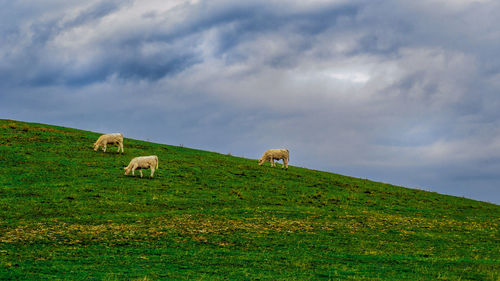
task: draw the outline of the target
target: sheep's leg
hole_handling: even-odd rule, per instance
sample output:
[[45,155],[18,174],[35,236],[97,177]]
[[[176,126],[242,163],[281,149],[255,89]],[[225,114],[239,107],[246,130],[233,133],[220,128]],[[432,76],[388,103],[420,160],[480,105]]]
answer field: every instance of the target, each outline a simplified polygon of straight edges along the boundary
[[123,153],[124,153],[123,144],[123,142],[120,143],[121,151]]
[[107,143],[105,143],[103,149],[104,153],[105,151],[106,153]]
[[271,160],[271,167],[275,167],[275,165],[274,158],[271,158],[270,162]]
[[132,175],[135,176],[135,171],[137,167],[137,164],[135,164],[134,166],[133,164],[132,171]]
[[283,159],[284,164],[286,167],[287,170],[288,168],[288,159],[284,158],[286,159]]
[[118,143],[118,148],[117,153],[121,152],[120,151],[120,143]]
[[142,168],[139,169],[141,178],[143,177]]
[[154,166],[152,166],[151,169],[151,174],[150,178],[154,178],[153,177],[155,170]]

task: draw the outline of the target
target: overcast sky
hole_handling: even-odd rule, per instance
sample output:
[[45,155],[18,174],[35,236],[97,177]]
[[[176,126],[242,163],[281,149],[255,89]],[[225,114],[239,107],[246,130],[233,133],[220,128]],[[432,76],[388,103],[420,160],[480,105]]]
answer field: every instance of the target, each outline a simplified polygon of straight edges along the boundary
[[423,0],[419,1],[337,0],[188,1],[178,0],[75,1],[71,0],[15,1],[0,0],[0,118],[53,124],[100,132],[121,132],[127,137],[224,153],[256,159],[268,148],[289,148],[292,165],[322,170],[496,203],[500,202],[500,0]]

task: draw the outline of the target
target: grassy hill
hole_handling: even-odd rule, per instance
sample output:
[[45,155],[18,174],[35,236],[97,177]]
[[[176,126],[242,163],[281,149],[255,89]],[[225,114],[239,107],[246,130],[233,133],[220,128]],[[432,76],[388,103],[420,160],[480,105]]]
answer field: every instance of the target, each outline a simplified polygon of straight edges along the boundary
[[[0,119],[0,280],[43,280],[172,280],[344,280],[500,280],[500,241],[499,228],[500,206],[481,202],[291,166],[288,171],[258,165],[256,160],[130,139],[125,139],[125,154],[115,154],[116,147],[109,148],[107,153],[92,151],[92,145],[100,134],[74,129]],[[123,169],[134,156],[158,154],[159,166],[154,179],[124,176]]]

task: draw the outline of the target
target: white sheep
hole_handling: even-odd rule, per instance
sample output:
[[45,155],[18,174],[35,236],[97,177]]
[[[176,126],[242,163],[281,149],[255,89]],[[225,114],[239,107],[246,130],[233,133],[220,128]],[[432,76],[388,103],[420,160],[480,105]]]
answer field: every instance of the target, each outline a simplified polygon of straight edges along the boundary
[[283,159],[283,164],[282,168],[284,168],[288,169],[289,156],[289,152],[288,149],[268,149],[262,156],[259,160],[258,164],[261,165],[266,161],[270,161],[271,165],[271,167],[275,167],[274,159],[279,161],[279,160]]
[[143,177],[142,170],[142,169],[146,169],[150,168],[151,170],[151,174],[150,178],[152,178],[156,167],[157,170],[158,168],[158,158],[155,154],[150,156],[146,156],[136,157],[131,160],[128,166],[124,168],[125,172],[125,175],[128,175],[132,170],[132,175],[135,175],[135,170],[139,168],[141,178]]
[[94,151],[98,151],[99,146],[103,146],[103,151],[106,152],[107,144],[117,144],[118,148],[117,152],[119,153],[121,148],[121,150],[122,154],[124,152],[123,145],[123,135],[120,133],[116,133],[112,134],[105,134],[100,136],[93,146],[94,147]]

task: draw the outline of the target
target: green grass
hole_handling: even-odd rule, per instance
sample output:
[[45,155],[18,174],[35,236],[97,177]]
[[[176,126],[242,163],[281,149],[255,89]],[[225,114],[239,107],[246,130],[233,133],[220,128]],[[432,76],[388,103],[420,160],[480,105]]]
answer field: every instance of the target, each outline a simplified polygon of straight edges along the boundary
[[[0,119],[0,280],[329,280],[498,280],[500,264],[499,206],[487,203],[291,166],[288,170],[257,165],[257,161],[220,154],[129,139],[125,139],[125,154],[116,154],[116,147],[110,147],[106,153],[92,151],[92,145],[100,134],[74,129]],[[153,179],[139,177],[123,176],[123,169],[133,157],[153,154],[159,156],[159,167]]]

